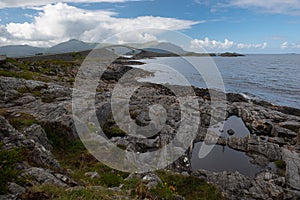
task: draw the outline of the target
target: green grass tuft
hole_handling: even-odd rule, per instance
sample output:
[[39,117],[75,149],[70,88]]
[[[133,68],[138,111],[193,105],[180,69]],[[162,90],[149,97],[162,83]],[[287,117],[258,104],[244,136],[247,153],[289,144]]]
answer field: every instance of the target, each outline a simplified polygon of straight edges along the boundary
[[7,118],[10,124],[16,129],[20,131],[27,127],[31,126],[33,124],[37,124],[38,122],[32,115],[25,113],[20,113],[20,116],[16,117],[12,116],[8,116]]
[[[209,184],[203,179],[191,176],[185,176],[178,174],[173,174],[169,172],[163,171],[158,171],[157,173],[164,183],[171,190],[186,198],[187,200],[206,199],[222,199],[221,193],[220,192],[214,185],[210,184]],[[160,192],[156,190],[155,192]]]
[[[68,190],[64,188],[52,185],[44,185],[36,187],[35,187],[31,189],[31,194],[36,194],[40,196],[43,194],[50,199],[55,200],[103,200],[120,199],[124,199],[125,194],[121,191],[115,191],[109,190],[105,188],[80,188],[72,190]],[[29,197],[24,197],[24,199],[29,199],[33,197],[35,195],[31,195],[31,197],[27,198]]]
[[279,175],[284,176],[285,176],[286,166],[286,165],[285,161],[281,160],[278,160],[274,162],[275,166],[279,169]]
[[20,171],[15,169],[17,163],[22,162],[23,160],[25,149],[21,148],[14,149],[10,150],[2,150],[2,143],[0,143],[0,181],[0,195],[9,193],[8,192],[8,182],[14,181],[17,182],[21,180],[17,177],[20,173]]

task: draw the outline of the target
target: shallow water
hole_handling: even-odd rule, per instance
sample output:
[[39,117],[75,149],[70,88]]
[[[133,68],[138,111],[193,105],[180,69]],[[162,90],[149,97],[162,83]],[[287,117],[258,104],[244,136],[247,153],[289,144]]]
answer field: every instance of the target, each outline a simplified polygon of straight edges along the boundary
[[216,133],[222,137],[227,138],[231,135],[228,134],[228,132],[231,128],[234,132],[234,134],[233,135],[237,137],[245,137],[249,135],[251,133],[245,125],[242,119],[236,116],[230,116],[226,121],[222,123],[218,123],[218,124],[208,129]]
[[273,169],[275,168],[273,163],[270,163],[269,166],[265,166],[265,167],[253,164],[250,162],[251,158],[247,156],[245,152],[241,152],[237,151],[225,146],[215,145],[211,152],[203,159],[199,159],[198,155],[201,146],[203,142],[199,142],[194,145],[193,153],[192,151],[191,165],[193,170],[203,169],[215,172],[229,171],[233,172],[237,171],[244,175],[251,177],[255,177],[256,174],[266,169]]

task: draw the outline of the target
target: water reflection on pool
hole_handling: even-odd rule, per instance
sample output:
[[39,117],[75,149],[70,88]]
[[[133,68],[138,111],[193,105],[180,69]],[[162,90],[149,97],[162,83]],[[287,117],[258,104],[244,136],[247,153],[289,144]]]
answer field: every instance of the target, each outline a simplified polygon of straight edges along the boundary
[[[235,133],[233,135],[237,137],[244,137],[249,135],[251,133],[245,125],[242,119],[236,116],[230,116],[225,122],[221,123],[220,123],[208,129],[216,133],[222,137],[227,138],[230,136],[228,133],[229,130],[231,130]],[[222,127],[224,128],[221,128]]]
[[247,176],[251,177],[255,177],[256,174],[266,169],[274,169],[274,164],[270,163],[269,165],[264,167],[250,163],[251,157],[247,156],[245,152],[241,152],[237,151],[225,146],[225,147],[219,145],[215,145],[211,152],[203,159],[199,159],[198,155],[201,146],[203,142],[199,142],[195,144],[192,154],[191,163],[193,170],[203,169],[215,172],[228,171],[233,171],[231,172],[237,171]]

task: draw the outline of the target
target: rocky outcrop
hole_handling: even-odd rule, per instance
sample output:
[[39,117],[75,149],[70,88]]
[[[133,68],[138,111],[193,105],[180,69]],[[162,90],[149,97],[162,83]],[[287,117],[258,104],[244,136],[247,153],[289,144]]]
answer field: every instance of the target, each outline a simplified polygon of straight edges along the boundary
[[[227,98],[226,118],[233,115],[241,117],[251,134],[246,137],[237,137],[233,132],[227,137],[219,137],[215,134],[211,134],[211,142],[217,141],[218,144],[226,146],[236,150],[245,152],[253,158],[253,163],[264,165],[277,160],[284,160],[287,167],[285,177],[281,177],[273,172],[263,172],[252,178],[244,176],[237,172],[230,172],[214,173],[202,170],[192,173],[193,176],[201,177],[218,186],[229,199],[296,199],[300,189],[299,149],[300,143],[300,115],[298,109],[276,106],[266,102],[252,101],[238,94],[226,94]],[[64,187],[75,186],[75,182],[62,172],[60,164],[56,161],[51,152],[53,148],[47,137],[54,135],[63,140],[71,140],[78,139],[72,116],[71,88],[59,84],[5,77],[0,77],[0,115],[0,138],[4,149],[23,147],[27,149],[27,163],[20,163],[19,167],[22,171],[21,177],[31,176],[33,185],[37,185],[50,183]],[[131,120],[142,127],[150,124],[149,106],[157,104],[162,105],[166,112],[166,123],[156,134],[146,138],[135,137],[129,134],[107,134],[111,142],[128,151],[140,152],[153,151],[169,143],[174,138],[184,116],[181,115],[181,106],[174,93],[167,87],[160,85],[147,83],[143,85],[131,96],[129,110]],[[110,130],[118,128],[112,115],[110,98],[115,82],[132,68],[123,66],[122,61],[113,64],[102,77],[95,96],[97,118],[102,128]],[[216,103],[216,108],[212,108],[210,101],[210,95],[208,89],[193,88],[200,107],[191,108],[200,112],[200,122],[197,136],[194,142],[204,140],[211,121],[214,125],[223,120],[219,115],[223,108]],[[168,168],[180,172],[191,172],[191,148]],[[7,121],[12,117],[19,116],[24,114],[29,115],[35,119],[34,123],[24,127],[14,127]],[[150,189],[161,183],[161,181],[154,172],[140,177]],[[9,190],[11,194],[23,193],[27,186],[10,183]],[[181,86],[173,86],[184,95],[188,88]],[[92,178],[100,175],[94,172],[85,174]],[[217,117],[211,114],[213,109],[216,109]],[[5,198],[13,198],[17,197],[12,195]],[[144,76],[150,73],[143,72]]]
[[282,148],[283,156],[283,158],[286,164],[286,174],[287,184],[292,188],[300,191],[300,153],[299,153],[295,151],[284,148]]
[[[26,153],[24,162],[18,163],[17,167],[21,172],[20,176],[27,180],[30,176],[30,186],[45,184],[52,184],[66,187],[70,185],[76,185],[77,183],[67,176],[59,173],[62,169],[60,165],[54,157],[50,150],[52,150],[52,147],[49,142],[45,132],[40,125],[34,124],[24,130],[24,132],[22,133],[13,128],[9,123],[4,117],[0,116],[0,122],[1,138],[2,148],[7,150],[11,150],[19,148],[23,148]],[[3,198],[17,198],[27,191],[28,185],[24,185],[22,186],[12,182],[8,186],[8,191],[13,195],[3,196]],[[33,167],[31,166],[41,166],[39,167]]]
[[28,139],[31,139],[37,143],[41,144],[46,150],[51,151],[53,148],[48,139],[46,134],[44,130],[40,125],[34,124],[24,130],[23,133]]
[[202,170],[197,171],[199,172],[194,172],[193,175],[199,177],[203,177],[209,181],[217,185],[223,192],[228,199],[272,199],[283,199],[286,195],[284,189],[281,187],[285,185],[285,178],[279,176],[273,173],[269,172],[263,172],[256,176],[256,178],[252,179],[248,177],[244,176],[238,172],[227,172],[213,173],[208,171]]
[[[12,149],[16,148],[25,147],[27,151],[28,155],[28,159],[29,161],[38,165],[47,167],[58,170],[62,170],[59,164],[54,157],[51,152],[44,147],[41,143],[40,144],[37,138],[38,138],[42,139],[47,148],[50,148],[51,145],[49,143],[45,143],[48,140],[45,138],[43,140],[42,138],[45,137],[44,133],[42,130],[39,134],[35,128],[34,130],[34,126],[28,129],[27,130],[26,135],[15,130],[1,115],[0,117],[0,124],[1,130],[5,130],[3,131],[7,133],[6,137],[4,137],[2,141],[4,150],[5,149]],[[36,125],[36,128],[38,128],[38,125]],[[26,137],[27,134],[30,137]],[[37,140],[35,140],[31,138],[35,138]]]
[[22,176],[27,176],[31,177],[31,183],[35,185],[50,184],[51,184],[63,187],[73,186],[77,185],[77,183],[67,176],[53,171],[48,169],[34,167],[30,167],[25,170],[24,171],[21,175]]

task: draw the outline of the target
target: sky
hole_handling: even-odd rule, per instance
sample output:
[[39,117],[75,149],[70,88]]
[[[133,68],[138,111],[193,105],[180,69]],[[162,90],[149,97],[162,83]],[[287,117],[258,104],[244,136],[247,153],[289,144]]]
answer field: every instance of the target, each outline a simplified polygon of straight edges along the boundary
[[0,46],[25,44],[42,47],[48,47],[72,39],[77,39],[87,42],[102,42],[116,34],[120,43],[131,42],[147,42],[160,39],[156,36],[157,31],[150,31],[151,29],[172,31],[184,34],[189,38],[188,43],[190,50],[197,51],[202,48],[209,52],[224,52],[229,51],[243,53],[300,53],[300,0],[201,0],[67,0],[63,1],[55,0],[0,0]]

